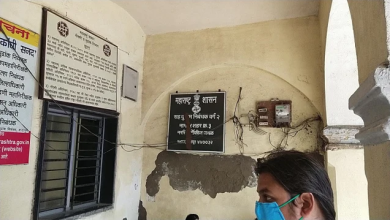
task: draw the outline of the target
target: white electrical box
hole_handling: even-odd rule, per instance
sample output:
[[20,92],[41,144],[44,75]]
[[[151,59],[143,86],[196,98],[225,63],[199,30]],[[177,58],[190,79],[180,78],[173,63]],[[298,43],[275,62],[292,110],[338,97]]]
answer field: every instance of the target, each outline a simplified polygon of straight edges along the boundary
[[131,100],[136,101],[137,101],[138,91],[138,85],[139,75],[137,71],[128,66],[124,65],[123,66],[123,73],[122,92],[122,96]]
[[279,104],[275,105],[275,120],[276,124],[280,124],[289,123],[291,122],[291,114],[290,116],[291,110],[291,105],[289,104]]

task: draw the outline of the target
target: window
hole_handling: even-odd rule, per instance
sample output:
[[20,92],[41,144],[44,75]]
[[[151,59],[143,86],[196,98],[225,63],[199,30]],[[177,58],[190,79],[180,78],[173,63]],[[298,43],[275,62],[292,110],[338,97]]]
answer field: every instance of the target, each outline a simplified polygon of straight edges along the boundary
[[108,206],[113,203],[113,195],[115,163],[117,127],[117,118],[114,116],[109,116],[63,106],[59,107],[57,105],[46,102],[44,108],[44,116],[42,121],[41,140],[37,178],[35,210],[35,215],[34,219],[58,219],[100,208]]

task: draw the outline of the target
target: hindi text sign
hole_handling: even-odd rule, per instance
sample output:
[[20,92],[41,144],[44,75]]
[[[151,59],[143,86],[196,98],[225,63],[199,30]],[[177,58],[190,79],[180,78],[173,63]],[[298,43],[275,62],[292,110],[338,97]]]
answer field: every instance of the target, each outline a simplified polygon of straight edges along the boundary
[[40,90],[40,98],[49,99],[53,98],[58,101],[110,110],[117,111],[117,76],[118,48],[109,42],[71,22],[66,19],[59,16],[48,10],[44,10],[45,40],[42,53],[44,57],[41,63],[41,81],[43,81],[44,87],[49,93]]
[[0,18],[0,26],[6,36],[0,31],[0,165],[25,164],[29,163],[30,135],[30,131],[32,122],[33,100],[35,89],[37,83],[31,75],[29,71],[37,78],[36,68],[37,62],[37,55],[39,35],[4,19]]
[[168,136],[168,150],[177,151],[191,151],[214,152],[224,152],[225,110],[225,92],[218,92],[214,93],[198,93],[176,94],[171,94],[170,101],[170,106]]

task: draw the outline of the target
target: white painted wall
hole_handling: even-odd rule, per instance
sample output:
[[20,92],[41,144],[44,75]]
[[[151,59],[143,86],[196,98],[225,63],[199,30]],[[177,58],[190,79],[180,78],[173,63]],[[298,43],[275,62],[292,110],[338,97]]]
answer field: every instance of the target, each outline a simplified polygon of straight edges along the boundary
[[[120,7],[108,0],[95,1],[91,0],[80,1],[74,0],[55,1],[47,0],[26,1],[18,0],[0,0],[0,16],[8,20],[40,34],[41,30],[42,5],[53,9],[111,41],[119,47],[118,92],[120,88],[123,64],[128,65],[139,71],[142,83],[144,45],[145,41],[145,34],[134,19]],[[30,163],[26,165],[8,166],[0,166],[0,219],[8,220],[21,219],[30,219],[32,215],[37,157],[39,143],[35,138],[31,137]],[[140,194],[140,188],[142,165],[142,150],[128,153],[118,147],[116,166],[114,207],[110,210],[99,214],[84,216],[83,219],[122,219],[126,217],[130,220],[137,219]],[[125,99],[121,99],[118,95],[118,109],[120,109],[119,132],[118,141],[124,143],[142,143],[143,135],[137,128],[141,123],[141,102],[135,103]],[[34,107],[32,127],[32,132],[38,136],[40,131],[42,101],[37,100],[37,90],[34,99]],[[138,100],[142,99],[140,92]]]
[[232,0],[226,1],[194,0],[183,1],[181,0],[143,1],[115,0],[111,0],[126,9],[139,23],[147,35],[151,35],[162,34],[172,32],[180,32],[198,30],[221,27],[228,27],[267,21],[312,16],[317,15],[319,5],[319,1],[305,0],[297,0],[293,1],[287,0]]
[[348,2],[347,0],[333,0],[331,7],[327,29],[325,55],[325,63],[324,67],[325,73],[326,109],[327,119],[326,123],[328,126],[337,125],[362,125],[363,121],[348,108],[348,102],[349,98],[359,86],[358,77],[358,69],[354,35]]
[[[348,108],[349,98],[359,86],[359,79],[357,57],[355,42],[355,37],[349,5],[347,0],[323,0],[321,4],[320,13],[320,21],[323,39],[324,62],[326,109],[326,122],[327,126],[339,126],[362,125],[363,121]],[[336,212],[338,220],[349,219],[355,219],[362,220],[369,219],[367,181],[364,170],[364,149],[342,149],[334,151],[327,151],[328,173],[330,177],[334,194]],[[341,147],[336,144],[329,144],[329,148],[336,147]]]

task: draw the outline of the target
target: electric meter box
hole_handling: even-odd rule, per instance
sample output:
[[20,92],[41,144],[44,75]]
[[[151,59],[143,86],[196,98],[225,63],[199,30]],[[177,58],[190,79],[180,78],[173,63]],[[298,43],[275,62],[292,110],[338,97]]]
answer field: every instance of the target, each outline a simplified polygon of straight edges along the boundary
[[291,126],[292,116],[292,100],[283,100],[273,99],[270,101],[260,101],[256,103],[256,108],[258,117],[257,118],[257,122],[256,124],[260,127],[285,127],[287,128]]
[[275,121],[277,125],[279,124],[290,123],[291,121],[291,117],[290,113],[291,111],[290,104],[278,104],[276,105],[275,106]]

